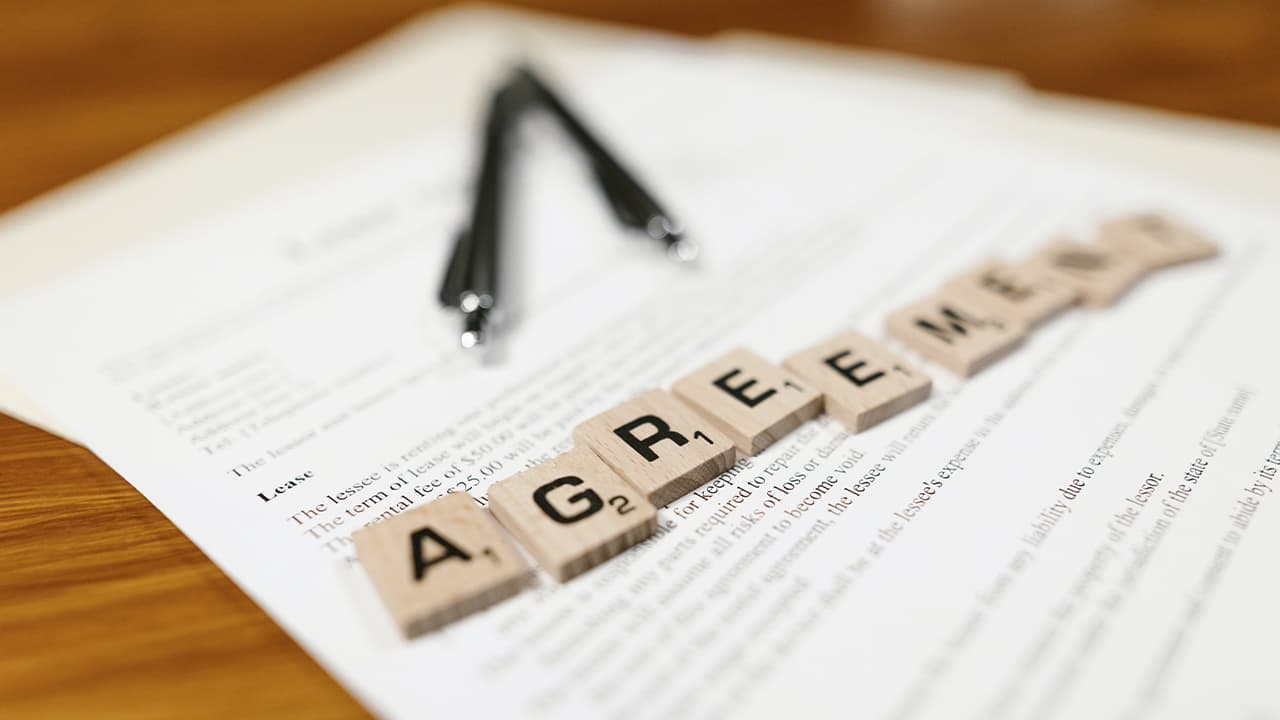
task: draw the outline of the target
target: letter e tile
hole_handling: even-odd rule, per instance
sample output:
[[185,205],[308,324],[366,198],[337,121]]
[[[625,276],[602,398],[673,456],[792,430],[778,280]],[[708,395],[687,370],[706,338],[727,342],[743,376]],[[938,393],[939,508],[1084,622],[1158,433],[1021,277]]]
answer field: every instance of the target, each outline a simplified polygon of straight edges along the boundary
[[826,411],[854,432],[861,432],[923,401],[930,395],[932,384],[929,376],[881,345],[857,333],[845,331],[837,334],[788,357],[783,365],[822,392],[825,398]]
[[672,384],[672,392],[705,416],[745,454],[755,455],[822,411],[822,395],[789,372],[745,348],[735,348]]

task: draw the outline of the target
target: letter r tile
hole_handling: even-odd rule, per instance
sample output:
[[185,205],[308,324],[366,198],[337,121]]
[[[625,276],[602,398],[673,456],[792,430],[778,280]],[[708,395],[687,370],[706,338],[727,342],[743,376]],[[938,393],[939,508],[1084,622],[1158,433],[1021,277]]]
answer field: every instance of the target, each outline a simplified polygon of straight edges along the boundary
[[544,569],[559,581],[566,581],[615,556],[652,535],[657,528],[656,509],[588,448],[576,448],[498,483],[488,489],[489,509],[499,521],[537,560]]
[[660,507],[678,498],[727,470],[735,460],[735,447],[704,418],[665,391],[650,390],[580,424],[574,431],[575,442],[588,447],[654,505]]
[[718,429],[728,436],[742,453],[752,455],[758,453],[822,411],[822,394],[792,374],[747,349],[735,348],[672,384],[672,392],[706,417]]
[[352,537],[359,560],[398,627],[408,637],[430,631],[516,594],[530,578],[529,568],[516,549],[503,536],[499,527],[467,493],[452,493],[355,532]]
[[923,401],[931,393],[931,378],[879,344],[855,332],[842,332],[788,357],[784,362],[784,366],[822,392],[825,397],[826,411],[854,432],[861,432]]

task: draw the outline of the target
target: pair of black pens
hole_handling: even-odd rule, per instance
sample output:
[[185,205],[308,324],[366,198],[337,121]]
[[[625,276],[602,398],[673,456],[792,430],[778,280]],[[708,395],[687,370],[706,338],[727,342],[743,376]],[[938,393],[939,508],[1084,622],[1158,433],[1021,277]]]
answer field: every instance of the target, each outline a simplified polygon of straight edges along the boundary
[[497,301],[506,161],[511,129],[526,107],[541,107],[551,112],[588,157],[599,186],[621,222],[663,243],[672,259],[688,262],[696,257],[697,247],[685,237],[677,223],[528,66],[518,66],[508,80],[492,95],[485,121],[483,147],[469,224],[458,233],[439,291],[439,300],[444,306],[459,309],[464,317],[460,341],[464,349],[484,345]]

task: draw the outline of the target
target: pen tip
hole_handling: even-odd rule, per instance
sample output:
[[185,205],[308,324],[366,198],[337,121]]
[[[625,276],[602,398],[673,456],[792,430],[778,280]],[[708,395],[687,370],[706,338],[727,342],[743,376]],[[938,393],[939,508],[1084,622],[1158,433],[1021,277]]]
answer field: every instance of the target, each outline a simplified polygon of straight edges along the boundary
[[699,249],[697,244],[685,238],[680,238],[668,246],[667,250],[670,257],[678,262],[687,263],[695,261],[699,254]]
[[462,348],[467,349],[475,348],[484,344],[484,338],[482,332],[478,330],[467,330],[460,334],[460,344]]

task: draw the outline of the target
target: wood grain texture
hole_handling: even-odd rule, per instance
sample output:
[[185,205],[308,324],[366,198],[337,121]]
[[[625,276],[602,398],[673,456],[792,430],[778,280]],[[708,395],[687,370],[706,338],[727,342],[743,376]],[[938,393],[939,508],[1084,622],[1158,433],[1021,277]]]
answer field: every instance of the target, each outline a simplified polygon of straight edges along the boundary
[[0,655],[0,707],[6,717],[51,717],[214,718],[276,714],[337,718],[361,715],[364,711],[246,596],[142,496],[90,452],[0,414],[0,616],[4,650]]
[[[217,717],[275,714],[342,718],[362,712],[348,696],[145,499],[87,451],[0,415],[0,638],[0,705],[8,716],[174,717]],[[410,0],[186,0],[174,4],[147,0],[0,0],[0,210],[12,207],[352,48],[435,3]],[[1016,0],[926,3],[885,0],[851,3],[720,0],[648,3],[613,0],[541,0],[532,7],[695,34],[744,27],[1012,69],[1040,88],[1280,126],[1280,24],[1270,0],[1153,0],[1074,3]]]
[[[191,0],[175,4],[145,0],[0,0],[0,153],[7,171],[0,174],[0,210],[14,205],[348,50],[420,11],[445,4],[418,0]],[[532,0],[516,5],[701,35],[732,28],[749,28],[1015,70],[1038,88],[1280,126],[1280,29],[1275,2],[1267,0],[1115,0],[1089,3],[1013,0],[974,0],[962,3],[873,0],[851,3],[714,0],[644,3],[621,0]]]

